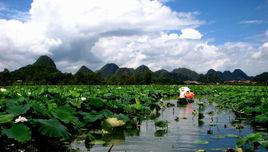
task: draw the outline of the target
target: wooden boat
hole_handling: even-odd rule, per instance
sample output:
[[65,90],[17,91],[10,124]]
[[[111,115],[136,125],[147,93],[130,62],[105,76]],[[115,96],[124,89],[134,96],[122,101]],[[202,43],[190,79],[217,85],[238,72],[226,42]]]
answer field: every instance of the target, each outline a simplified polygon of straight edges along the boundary
[[178,103],[177,101],[178,105],[185,105],[189,103],[193,103],[195,101],[193,99],[185,98],[178,98]]
[[179,89],[180,93],[178,95],[178,105],[184,105],[189,103],[193,103],[193,99],[195,94],[187,87],[182,87]]

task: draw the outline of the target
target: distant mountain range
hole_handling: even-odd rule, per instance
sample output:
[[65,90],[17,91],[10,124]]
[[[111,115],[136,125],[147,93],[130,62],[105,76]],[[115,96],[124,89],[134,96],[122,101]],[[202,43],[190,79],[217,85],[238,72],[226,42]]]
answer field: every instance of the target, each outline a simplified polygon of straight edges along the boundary
[[186,68],[176,68],[170,72],[166,70],[162,69],[154,72],[150,70],[147,66],[143,65],[140,66],[135,69],[131,68],[121,68],[115,64],[111,63],[104,65],[101,69],[94,72],[86,66],[82,66],[74,75],[70,73],[63,73],[57,69],[56,65],[50,57],[46,56],[40,56],[33,64],[23,67],[11,72],[6,69],[2,72],[0,72],[0,85],[11,85],[15,83],[34,84],[149,84],[153,83],[162,84],[177,84],[182,83],[187,80],[193,81],[197,81],[205,83],[214,83],[228,81],[239,81],[252,80],[258,82],[263,82],[267,83],[268,72],[263,73],[254,77],[250,77],[244,72],[240,69],[235,69],[233,72],[227,71],[222,72],[211,69],[205,74],[199,74],[196,72]]
[[99,73],[100,73],[103,78],[110,78],[119,68],[116,64],[112,63],[104,65],[101,69],[96,72]]
[[251,78],[240,69],[236,69],[232,72],[228,71],[224,71],[223,73],[219,71],[216,71],[212,69],[208,70],[208,71],[206,75],[211,75],[219,77],[221,80],[225,81],[240,80],[250,80]]

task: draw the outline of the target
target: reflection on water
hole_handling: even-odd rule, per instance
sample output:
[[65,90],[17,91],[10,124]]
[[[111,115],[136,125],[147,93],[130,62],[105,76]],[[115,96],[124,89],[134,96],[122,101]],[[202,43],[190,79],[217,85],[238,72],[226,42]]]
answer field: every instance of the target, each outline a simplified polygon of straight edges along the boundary
[[[171,107],[160,110],[160,115],[158,120],[168,120],[168,130],[155,127],[155,120],[148,120],[142,121],[140,125],[138,126],[133,125],[127,126],[125,131],[119,129],[112,134],[108,134],[103,137],[104,143],[96,144],[89,150],[99,152],[108,151],[112,147],[112,151],[124,151],[131,152],[142,151],[146,152],[151,151],[155,152],[172,151],[194,152],[200,149],[204,149],[207,151],[222,151],[228,147],[231,148],[235,148],[237,137],[252,132],[251,126],[243,125],[245,127],[237,129],[231,124],[235,119],[234,114],[228,111],[222,111],[207,103],[204,109],[196,104],[187,104],[186,106],[178,107]],[[87,151],[83,143],[73,143],[72,147],[81,151]],[[171,103],[176,104],[176,101],[170,101]],[[198,110],[199,114],[196,113]]]

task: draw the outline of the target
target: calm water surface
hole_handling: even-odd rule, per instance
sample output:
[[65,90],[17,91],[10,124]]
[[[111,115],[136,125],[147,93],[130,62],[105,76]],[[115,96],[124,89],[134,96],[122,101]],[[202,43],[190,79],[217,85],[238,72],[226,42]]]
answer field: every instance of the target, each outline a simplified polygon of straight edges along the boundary
[[[141,123],[140,128],[136,136],[129,136],[130,133],[119,130],[117,135],[111,138],[108,144],[96,144],[89,150],[95,152],[107,152],[113,143],[112,151],[115,152],[165,152],[170,151],[193,152],[202,149],[206,150],[207,152],[218,151],[224,151],[228,147],[233,149],[236,145],[237,137],[253,132],[252,128],[248,125],[242,123],[244,128],[240,129],[236,129],[232,123],[236,121],[233,113],[229,111],[216,109],[214,105],[208,103],[204,111],[204,117],[203,121],[198,121],[198,115],[192,114],[193,110],[198,110],[198,105],[194,104],[189,104],[183,107],[177,107],[177,106],[161,109],[159,120],[168,120],[168,129],[165,131],[156,131],[160,129],[154,126],[154,120],[146,120]],[[83,142],[81,143],[73,143],[72,147],[81,151],[89,151]],[[170,103],[176,104],[175,100],[171,100]],[[212,110],[215,114],[209,114]],[[261,149],[257,151],[265,151],[267,150]],[[179,117],[179,120],[174,120]]]

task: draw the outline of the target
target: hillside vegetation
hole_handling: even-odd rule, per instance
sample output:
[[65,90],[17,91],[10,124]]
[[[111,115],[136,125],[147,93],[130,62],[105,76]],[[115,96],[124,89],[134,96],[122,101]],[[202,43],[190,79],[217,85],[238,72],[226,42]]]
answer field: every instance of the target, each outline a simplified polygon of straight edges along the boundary
[[254,77],[250,77],[240,69],[237,69],[232,72],[228,71],[221,72],[211,69],[205,74],[199,74],[196,72],[186,68],[176,68],[170,72],[164,69],[153,72],[145,65],[140,66],[135,69],[124,67],[120,67],[113,63],[105,64],[100,70],[94,71],[83,65],[75,74],[69,73],[64,73],[57,69],[56,65],[50,57],[46,56],[42,56],[37,59],[35,63],[26,66],[13,71],[6,69],[0,73],[0,85],[29,84],[29,85],[38,84],[58,85],[61,84],[79,84],[77,85],[86,84],[124,84],[122,85],[132,84],[183,84],[185,80],[196,81],[203,83],[219,83],[229,81],[239,81],[252,80],[258,82],[267,84],[268,80],[267,76],[267,72]]

